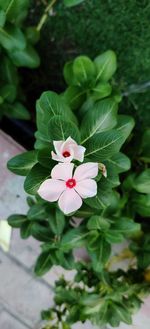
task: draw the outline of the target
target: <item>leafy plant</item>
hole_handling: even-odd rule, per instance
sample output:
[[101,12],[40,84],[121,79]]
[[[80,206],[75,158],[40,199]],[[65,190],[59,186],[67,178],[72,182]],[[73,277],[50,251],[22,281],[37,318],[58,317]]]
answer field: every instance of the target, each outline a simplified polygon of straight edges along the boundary
[[[149,132],[145,131],[138,151],[131,154],[133,171],[126,176],[125,172],[131,169],[131,162],[128,156],[123,153],[127,142],[130,155],[130,146],[135,140],[132,132],[135,123],[133,117],[117,113],[121,97],[119,91],[115,87],[113,76],[117,65],[116,57],[113,51],[107,51],[99,56],[93,61],[86,56],[79,56],[73,62],[65,64],[64,71],[64,76],[68,85],[67,89],[59,95],[51,91],[44,92],[36,103],[37,119],[37,127],[35,147],[33,151],[26,152],[11,159],[8,163],[8,168],[14,173],[25,176],[24,190],[31,195],[27,199],[29,210],[26,215],[14,214],[7,219],[12,227],[20,229],[21,237],[25,239],[31,236],[41,242],[41,252],[35,264],[35,272],[37,276],[41,276],[51,269],[53,265],[60,265],[67,270],[76,269],[76,275],[73,282],[67,282],[63,277],[56,283],[55,296],[55,307],[42,313],[43,319],[48,320],[48,328],[59,328],[59,324],[64,328],[71,328],[72,324],[78,321],[84,322],[88,319],[99,326],[108,323],[115,328],[121,321],[128,324],[132,323],[132,313],[141,306],[143,292],[147,292],[149,288],[147,271],[149,264],[149,242],[148,225],[145,220],[149,211],[148,207],[149,199],[149,170],[146,165],[149,161],[148,148],[148,140]],[[113,264],[124,259],[131,261],[126,272],[118,268],[113,271]],[[87,257],[76,258],[75,253],[77,248],[85,248]],[[118,255],[114,255],[114,244],[118,244]],[[67,190],[71,197],[62,197]],[[69,173],[75,167],[74,177]],[[128,241],[128,248],[124,247],[124,241]],[[79,186],[82,180],[83,186],[79,191]],[[89,192],[87,184],[92,186]],[[143,198],[147,200],[146,207],[144,202]],[[79,160],[84,163],[79,166]]]
[[33,45],[38,41],[39,37],[38,32],[35,27],[25,27],[24,21],[27,15],[30,2],[27,0],[18,1],[20,0],[9,0],[3,1],[0,2],[0,57],[1,61],[0,68],[1,79],[0,86],[0,118],[4,114],[11,117],[28,120],[31,116],[23,104],[24,102],[24,96],[20,88],[20,77],[18,71],[18,67],[27,67],[32,69],[39,66],[40,60],[38,55]]

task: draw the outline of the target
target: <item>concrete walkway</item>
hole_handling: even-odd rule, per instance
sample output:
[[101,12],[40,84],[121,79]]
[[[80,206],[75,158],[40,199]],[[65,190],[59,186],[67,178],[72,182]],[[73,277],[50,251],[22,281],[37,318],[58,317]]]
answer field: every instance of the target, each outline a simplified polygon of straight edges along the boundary
[[[52,289],[54,282],[59,276],[63,272],[68,279],[72,276],[72,272],[62,271],[61,267],[54,267],[44,278],[40,279],[35,278],[33,272],[33,266],[40,250],[39,243],[35,240],[31,238],[24,240],[21,239],[18,230],[13,230],[11,240],[11,244],[9,253],[6,253],[0,248],[0,329],[34,329],[39,328],[40,318],[40,311],[52,305],[53,293]],[[11,213],[26,213],[27,208],[25,192],[23,190],[23,184],[24,178],[15,175],[9,172],[6,167],[6,163],[10,158],[24,150],[23,148],[2,132],[0,132],[0,220],[5,220]],[[149,316],[150,312],[150,305],[148,304],[149,298],[145,303],[141,311],[134,318],[134,326],[127,326],[123,324],[120,329],[150,329],[150,320]],[[95,329],[88,322],[85,326],[79,323],[72,327],[75,329]]]

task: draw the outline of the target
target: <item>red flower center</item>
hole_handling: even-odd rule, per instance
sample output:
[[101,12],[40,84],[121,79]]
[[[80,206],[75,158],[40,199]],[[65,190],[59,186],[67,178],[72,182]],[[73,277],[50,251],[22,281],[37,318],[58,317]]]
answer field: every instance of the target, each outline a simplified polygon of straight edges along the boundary
[[70,156],[70,152],[68,151],[64,151],[62,155],[66,158]]
[[66,186],[70,188],[72,188],[76,186],[76,180],[72,178],[70,180],[69,178],[67,182],[66,180]]

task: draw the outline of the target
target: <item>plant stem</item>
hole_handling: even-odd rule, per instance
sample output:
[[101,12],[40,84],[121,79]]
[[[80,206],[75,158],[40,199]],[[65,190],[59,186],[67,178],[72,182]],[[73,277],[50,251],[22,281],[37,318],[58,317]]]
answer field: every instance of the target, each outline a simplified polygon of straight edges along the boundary
[[44,13],[41,18],[38,24],[36,29],[38,30],[36,31],[40,31],[45,23],[49,15],[49,13],[52,8],[56,2],[58,0],[52,0],[47,6],[44,11]]

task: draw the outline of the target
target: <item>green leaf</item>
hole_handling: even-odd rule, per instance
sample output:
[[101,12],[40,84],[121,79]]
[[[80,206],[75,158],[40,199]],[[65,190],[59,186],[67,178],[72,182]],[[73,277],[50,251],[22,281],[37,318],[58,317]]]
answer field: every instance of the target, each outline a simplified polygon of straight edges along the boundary
[[123,306],[117,303],[115,304],[116,303],[112,303],[111,308],[112,306],[113,314],[116,314],[118,317],[119,321],[121,321],[128,324],[128,325],[132,324],[132,320],[131,315],[129,309],[127,309],[123,304]]
[[31,169],[37,162],[37,152],[35,151],[28,151],[14,157],[8,161],[7,165],[8,169],[14,173],[19,175],[26,176]]
[[116,170],[117,173],[121,173],[126,171],[130,169],[131,165],[130,159],[124,154],[120,152],[115,154],[112,157],[106,161],[104,161],[104,163],[107,169],[107,165],[109,165],[110,164],[113,169]]
[[38,258],[35,265],[35,270],[34,268],[35,273],[37,276],[41,276],[45,274],[48,270],[49,271],[53,264],[50,250],[49,252],[42,252],[40,256]]
[[92,61],[86,56],[77,56],[73,63],[73,73],[78,85],[81,86],[81,85],[91,81],[95,76],[95,67]]
[[42,148],[40,151],[39,149],[37,157],[39,163],[43,166],[49,169],[50,170],[52,169],[55,164],[51,158],[51,148],[49,147],[45,148]]
[[60,250],[64,251],[62,252],[67,252],[75,248],[77,248],[83,246],[85,241],[85,237],[86,235],[81,228],[74,228],[76,229],[71,229],[64,234],[61,241],[60,246]]
[[83,2],[85,0],[64,0],[64,3],[66,7],[70,7],[75,6]]
[[105,237],[106,241],[111,244],[116,243],[120,243],[124,240],[124,236],[122,234],[117,232],[118,231],[112,230],[113,231],[109,230],[110,231],[106,232]]
[[99,209],[104,209],[108,207],[111,203],[111,199],[112,195],[114,192],[109,188],[107,188],[101,184],[98,184],[98,188],[97,195],[94,197],[85,199],[84,202],[92,208]]
[[133,184],[133,188],[137,191],[141,193],[143,193],[150,194],[150,169],[147,169],[144,171],[134,179]]
[[37,109],[37,121],[38,135],[36,132],[36,137],[42,142],[42,140],[45,148],[45,142],[50,142],[50,139],[48,131],[48,124],[51,118],[52,118],[57,115],[62,115],[66,118],[64,119],[70,120],[76,122],[76,120],[73,114],[68,106],[61,97],[54,92],[48,91],[43,93],[37,102],[36,111]]
[[27,11],[29,6],[29,0],[1,0],[0,5],[5,11],[7,15],[7,20],[8,20],[13,23],[15,23],[15,25],[19,25],[26,16],[27,15]]
[[24,35],[20,29],[19,28],[12,25],[8,25],[4,28],[1,28],[0,26],[0,42],[3,47],[7,50],[11,52],[12,51],[16,48],[19,49],[24,49],[26,45],[26,41]]
[[33,223],[28,221],[26,221],[26,222],[22,224],[20,231],[21,237],[22,239],[26,239],[30,236],[31,236],[32,227]]
[[97,249],[94,249],[91,253],[91,250],[89,250],[89,252],[92,262],[92,264],[94,271],[99,272],[101,272],[104,266],[108,260],[111,252],[111,247],[109,243],[102,237],[100,237],[98,242],[97,240]]
[[97,102],[93,107],[91,111],[89,111],[82,121],[81,128],[82,143],[84,143],[88,140],[94,135],[113,128],[116,125],[117,121],[117,115],[118,105],[113,99],[109,98],[108,99]]
[[108,229],[110,226],[110,224],[108,220],[107,219],[100,216],[94,215],[96,216],[92,216],[89,220],[87,226],[88,229],[91,230],[101,230],[99,231],[103,230],[101,231],[105,230],[109,230]]
[[0,88],[0,94],[3,99],[11,103],[14,102],[14,101],[16,97],[17,92],[16,87],[14,84],[8,84],[4,85],[4,86]]
[[18,102],[16,102],[12,104],[6,104],[5,102],[5,115],[8,115],[6,116],[11,117],[23,120],[29,120],[31,116],[30,115],[29,111],[26,109],[24,105]]
[[65,225],[65,217],[63,213],[58,209],[56,209],[56,211],[55,216],[50,216],[49,221],[49,225],[53,233],[58,236],[61,235],[64,229]]
[[32,222],[33,226],[32,224],[32,232],[31,232],[33,237],[38,240],[44,242],[51,242],[51,232],[49,228],[50,227],[46,227],[36,222]]
[[136,213],[137,213],[141,216],[145,217],[149,217],[150,215],[150,194],[143,195],[141,194],[136,193],[133,198],[132,200],[133,206],[134,209]]
[[133,222],[135,221],[130,218],[126,217],[122,217],[118,220],[116,219],[114,223],[111,227],[112,227],[112,230],[117,231],[119,233],[121,233],[129,237],[131,235],[135,233],[136,233],[141,230],[141,225],[139,223]]
[[33,195],[37,193],[37,191],[44,180],[46,180],[50,175],[50,170],[49,170],[46,168],[45,168],[38,163],[34,165],[28,174],[25,180],[24,184],[24,188],[26,192]]
[[112,157],[113,155],[119,151],[123,143],[123,137],[121,132],[116,130],[105,131],[107,132],[98,133],[89,139],[86,144],[85,142],[86,152],[85,156],[93,160],[94,161],[102,161]]
[[26,45],[28,46],[24,49],[14,49],[9,55],[13,63],[18,67],[27,67],[32,69],[33,68],[37,68],[40,64],[40,58],[38,54],[34,48],[30,45]]
[[130,116],[124,115],[118,115],[117,122],[118,120],[117,128],[116,126],[117,131],[121,133],[123,137],[123,141],[122,144],[124,143],[127,138],[128,138],[131,133],[131,132],[134,127],[135,123],[134,119]]
[[72,85],[74,84],[73,69],[73,61],[68,61],[70,62],[65,63],[63,70],[63,73],[65,81],[68,85]]
[[2,77],[5,82],[10,84],[15,85],[17,86],[19,82],[18,73],[16,67],[12,64],[11,60],[7,57],[4,57],[2,60],[0,68],[0,72]]
[[49,216],[48,215],[45,210],[44,206],[39,204],[35,204],[31,206],[27,214],[28,219],[33,221],[36,220],[47,220],[45,219]]
[[65,91],[63,95],[66,102],[70,107],[72,110],[76,110],[76,109],[80,108],[83,103],[85,99],[85,93],[80,87],[76,86],[69,86]]
[[106,81],[107,81],[112,77],[115,72],[117,68],[117,63],[116,56],[114,52],[115,51],[109,50],[96,57],[94,61],[96,67],[97,75],[97,80]]
[[3,28],[5,24],[6,20],[6,15],[4,11],[0,9],[0,27],[2,27]]
[[92,99],[93,97],[94,101],[99,100],[103,98],[107,97],[111,94],[112,90],[112,85],[111,87],[110,83],[106,82],[99,82],[92,90]]
[[65,119],[63,116],[56,116],[50,120],[48,125],[49,135],[51,140],[66,140],[69,136],[73,138],[76,142],[79,142],[80,140],[80,133],[76,125],[70,121]]
[[15,214],[10,216],[9,216],[7,220],[9,225],[14,228],[20,228],[22,225],[23,224],[27,221],[27,219],[26,215]]

